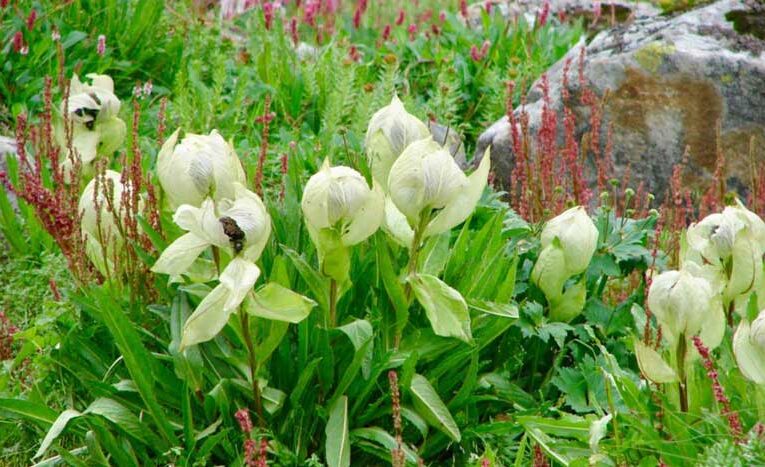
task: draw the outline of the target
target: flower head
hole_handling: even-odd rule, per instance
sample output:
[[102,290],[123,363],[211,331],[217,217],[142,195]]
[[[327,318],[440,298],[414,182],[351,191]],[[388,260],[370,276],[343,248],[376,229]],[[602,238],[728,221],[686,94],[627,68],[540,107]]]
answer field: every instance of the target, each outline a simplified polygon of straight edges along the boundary
[[382,222],[383,210],[383,195],[379,188],[370,189],[366,181],[362,175],[349,167],[339,166],[332,167],[326,159],[320,171],[311,177],[305,187],[301,206],[306,220],[310,227],[316,230],[337,228],[345,245],[352,245],[362,241],[374,233]]
[[217,200],[235,197],[235,185],[245,183],[245,175],[242,165],[231,144],[225,141],[215,129],[208,135],[186,134],[178,144],[179,128],[168,139],[163,145],[157,157],[157,173],[160,184],[167,195],[172,208],[185,204],[198,207],[208,197]]
[[389,105],[382,108],[373,115],[369,123],[365,139],[365,149],[372,171],[373,178],[387,187],[388,175],[393,164],[407,146],[416,141],[427,137],[430,133],[426,125],[412,114],[408,113],[397,96],[394,96]]
[[733,351],[740,370],[746,378],[760,385],[765,385],[765,310],[762,310],[755,319],[750,322],[745,318],[741,321],[733,339]]
[[393,208],[400,212],[386,212],[386,228],[393,233],[397,230],[406,231],[407,226],[401,223],[404,217],[410,231],[424,226],[422,234],[426,237],[444,232],[463,222],[474,210],[486,185],[490,166],[490,158],[487,151],[477,169],[472,175],[466,176],[456,163],[447,149],[429,137],[409,144],[391,168],[388,180],[388,194],[391,201],[385,209],[389,211]]
[[[61,115],[72,123],[72,138],[71,145],[74,152],[71,156],[78,158],[86,171],[91,170],[93,161],[99,156],[107,156],[113,154],[123,143],[126,133],[126,125],[118,116],[121,104],[119,100],[114,93],[114,85],[112,80],[108,75],[88,74],[91,83],[81,82],[78,76],[74,75],[70,83],[68,99],[62,102],[60,106]],[[56,135],[59,143],[64,149],[68,146],[64,126],[60,124],[56,129]],[[70,163],[69,157],[64,163]]]

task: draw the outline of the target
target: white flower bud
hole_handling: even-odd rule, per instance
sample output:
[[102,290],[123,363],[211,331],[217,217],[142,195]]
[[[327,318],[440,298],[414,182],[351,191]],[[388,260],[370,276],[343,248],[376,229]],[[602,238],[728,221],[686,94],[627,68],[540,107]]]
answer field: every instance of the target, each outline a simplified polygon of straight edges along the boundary
[[699,277],[695,277],[687,271],[668,271],[658,275],[653,279],[648,296],[648,304],[651,310],[661,325],[665,335],[670,342],[674,342],[681,334],[689,338],[701,332],[706,320],[710,320],[715,313],[715,306],[719,304],[708,281]]
[[543,249],[552,244],[553,240],[557,237],[563,251],[565,263],[564,268],[567,277],[584,272],[587,268],[596,249],[599,234],[596,227],[583,207],[577,206],[562,213],[546,223],[541,234],[541,244]]
[[363,175],[348,167],[340,166],[332,167],[326,159],[320,171],[313,175],[305,185],[301,206],[307,222],[314,231],[337,228],[343,244],[352,245],[362,241],[374,233],[382,223],[384,199],[381,192],[377,187],[370,189]]
[[430,133],[426,125],[414,116],[407,112],[398,97],[394,96],[389,105],[378,110],[372,117],[369,123],[365,139],[365,147],[374,179],[381,183],[383,187],[387,187],[389,172],[394,162],[409,145],[418,140],[428,137]]
[[246,182],[244,170],[232,146],[215,129],[208,135],[200,135],[187,133],[180,143],[177,143],[180,129],[174,132],[162,146],[157,159],[157,173],[160,184],[168,197],[172,209],[184,204],[200,206],[203,200],[210,196],[214,201],[226,198],[233,199],[235,195],[235,184]]

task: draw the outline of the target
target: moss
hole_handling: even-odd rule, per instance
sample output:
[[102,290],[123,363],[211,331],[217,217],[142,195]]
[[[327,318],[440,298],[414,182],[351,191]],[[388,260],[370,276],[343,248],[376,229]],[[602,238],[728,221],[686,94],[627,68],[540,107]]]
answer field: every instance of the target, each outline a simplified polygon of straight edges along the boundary
[[676,49],[673,45],[655,41],[638,50],[635,54],[635,60],[640,64],[642,68],[653,74],[657,73],[665,57],[674,53]]

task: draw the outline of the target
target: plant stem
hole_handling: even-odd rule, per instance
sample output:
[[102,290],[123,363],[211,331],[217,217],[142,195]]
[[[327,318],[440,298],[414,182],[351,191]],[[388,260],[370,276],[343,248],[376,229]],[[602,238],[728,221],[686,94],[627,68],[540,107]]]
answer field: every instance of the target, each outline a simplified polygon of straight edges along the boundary
[[250,331],[249,316],[240,306],[239,313],[243,336],[248,354],[248,361],[251,374],[252,384],[252,393],[255,405],[255,409],[261,428],[266,423],[263,415],[263,411],[259,384],[257,378],[257,365],[255,353]]
[[680,402],[680,408],[682,412],[687,413],[688,411],[688,397],[686,383],[685,363],[687,350],[687,345],[685,336],[682,332],[678,337],[677,352],[677,372],[679,379],[678,385]]
[[336,318],[337,296],[338,292],[337,287],[337,281],[334,279],[330,279],[329,294],[329,329],[336,327]]
[[[410,249],[409,259],[407,267],[407,279],[412,278],[417,272],[417,267],[420,249],[422,241],[422,236],[430,220],[430,210],[422,211],[419,225],[415,228],[412,242]],[[413,289],[411,283],[408,279],[404,288],[405,297],[408,305],[412,304],[411,303]],[[400,344],[401,336],[401,330],[396,322],[396,328],[394,340],[394,349],[398,349]]]

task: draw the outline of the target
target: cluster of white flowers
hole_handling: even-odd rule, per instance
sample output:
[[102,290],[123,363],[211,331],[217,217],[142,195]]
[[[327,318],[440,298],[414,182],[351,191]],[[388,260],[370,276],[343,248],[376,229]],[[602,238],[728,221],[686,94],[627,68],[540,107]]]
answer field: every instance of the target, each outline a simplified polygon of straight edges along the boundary
[[[726,313],[737,313],[742,318],[733,338],[733,349],[741,371],[748,378],[763,385],[765,380],[765,312],[760,312],[758,317],[750,315],[749,309],[761,310],[765,301],[765,282],[763,278],[763,255],[765,251],[765,222],[738,202],[734,205],[726,207],[721,213],[712,214],[687,229],[680,259],[681,270],[665,272],[654,277],[648,295],[648,306],[656,318],[669,345],[670,360],[676,362],[674,369],[666,363],[658,352],[640,343],[635,345],[641,369],[648,379],[662,383],[680,381],[686,367],[697,355],[692,342],[693,336],[699,336],[706,347],[712,349],[720,345],[724,338],[726,326]],[[677,355],[679,349],[691,349],[682,355]]]

